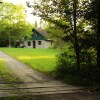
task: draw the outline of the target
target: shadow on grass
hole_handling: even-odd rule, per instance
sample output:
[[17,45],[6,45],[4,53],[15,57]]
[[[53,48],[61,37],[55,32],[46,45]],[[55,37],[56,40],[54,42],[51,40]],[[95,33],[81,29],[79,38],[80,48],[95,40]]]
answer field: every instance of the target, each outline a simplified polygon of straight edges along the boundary
[[0,100],[35,100],[35,97],[31,95],[26,96],[28,95],[24,96],[18,96],[8,97],[4,97],[0,98]]

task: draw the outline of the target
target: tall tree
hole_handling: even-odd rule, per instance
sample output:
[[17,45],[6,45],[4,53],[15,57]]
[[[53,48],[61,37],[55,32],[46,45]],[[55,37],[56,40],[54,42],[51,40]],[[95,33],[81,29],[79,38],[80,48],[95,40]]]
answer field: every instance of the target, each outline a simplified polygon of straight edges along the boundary
[[96,40],[96,48],[95,46],[97,53],[96,57],[97,55],[97,61],[96,59],[97,63],[97,67],[100,67],[100,0],[90,0],[88,7],[88,9],[86,11],[86,20],[87,18],[90,22],[91,21],[93,28],[94,31],[95,29],[96,37],[97,37]]
[[100,67],[100,0],[95,0],[95,5],[97,6],[94,6],[98,8],[96,10],[97,14],[97,66]]
[[77,8],[78,0],[73,0],[73,24],[74,22],[73,30],[75,41],[75,46],[74,44],[75,48],[76,55],[77,63],[77,70],[81,69],[80,68],[80,50],[78,41],[77,32],[77,25],[76,27],[77,19]]
[[[64,39],[63,37],[64,41],[69,41],[73,44],[73,48],[75,53],[76,66],[77,70],[79,70],[81,65],[80,66],[81,62],[83,64],[82,60],[84,57],[83,58],[83,54],[84,56],[83,51],[85,51],[84,53],[88,51],[88,49],[90,50],[93,45],[91,45],[90,38],[87,37],[92,34],[94,36],[91,31],[86,31],[86,28],[89,26],[91,26],[89,21],[84,18],[85,13],[88,9],[88,7],[91,3],[91,0],[40,0],[42,1],[37,4],[35,4],[35,8],[34,6],[35,12],[32,14],[36,14],[45,20],[49,21],[49,22],[53,23],[59,27],[63,30],[64,30],[64,37],[65,35]],[[85,45],[83,42],[83,41],[87,42]],[[86,61],[84,64],[87,63]],[[96,37],[92,38],[94,39]],[[87,58],[88,57],[84,58],[87,59]]]
[[43,0],[40,2],[41,3],[35,6],[36,10],[36,13],[45,20],[49,21],[56,24],[58,26],[64,30],[66,31],[64,33],[68,35],[71,31],[71,35],[74,40],[74,44],[73,42],[76,57],[77,69],[80,69],[80,52],[78,40],[77,33],[77,28],[76,30],[77,25],[75,24],[79,21],[77,20],[79,16],[79,14],[78,16],[79,11],[77,7],[78,7],[78,2],[79,4],[78,0]]
[[[14,40],[16,40],[21,37],[26,35],[27,34],[31,33],[31,28],[29,24],[29,23],[26,22],[26,19],[25,10],[22,6],[18,5],[16,5],[9,3],[2,3],[0,6],[0,33],[3,35],[4,34],[7,34],[5,35],[9,42],[9,47],[11,47],[11,42]],[[3,32],[3,34],[1,33]]]

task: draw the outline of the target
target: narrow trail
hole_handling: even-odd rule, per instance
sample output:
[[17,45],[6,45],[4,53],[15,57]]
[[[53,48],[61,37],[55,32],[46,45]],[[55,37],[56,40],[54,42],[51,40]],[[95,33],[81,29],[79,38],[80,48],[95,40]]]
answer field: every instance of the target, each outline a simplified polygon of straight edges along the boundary
[[43,74],[32,69],[26,65],[19,61],[11,57],[4,53],[5,52],[0,51],[0,58],[1,58],[6,62],[8,66],[16,76],[18,76],[23,82],[24,83],[17,84],[17,83],[12,86],[12,87],[8,84],[0,84],[0,97],[3,97],[17,95],[33,95],[37,98],[34,100],[100,100],[100,96],[91,95],[84,92],[83,92],[81,88],[72,86],[70,85],[65,84],[59,81],[54,80]]

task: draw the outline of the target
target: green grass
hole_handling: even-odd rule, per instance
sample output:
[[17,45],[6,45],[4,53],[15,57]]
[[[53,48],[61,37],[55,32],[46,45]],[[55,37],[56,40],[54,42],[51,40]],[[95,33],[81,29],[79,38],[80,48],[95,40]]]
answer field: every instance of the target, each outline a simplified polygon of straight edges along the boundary
[[46,73],[50,72],[55,70],[56,66],[56,55],[59,54],[59,51],[51,49],[38,49],[24,48],[0,48],[0,50],[4,51],[4,52],[13,57],[27,64],[33,68],[39,71]]
[[13,83],[20,82],[20,79],[16,77],[12,72],[11,74],[11,71],[7,66],[5,62],[1,59],[0,60],[0,82],[7,83],[11,83],[12,84]]

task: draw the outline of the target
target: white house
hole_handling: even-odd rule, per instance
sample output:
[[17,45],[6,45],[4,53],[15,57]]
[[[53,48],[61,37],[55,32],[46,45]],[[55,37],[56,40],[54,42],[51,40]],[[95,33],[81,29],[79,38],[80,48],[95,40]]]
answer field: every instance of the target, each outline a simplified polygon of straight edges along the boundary
[[52,46],[53,42],[52,40],[47,38],[48,37],[48,33],[44,31],[41,29],[33,29],[32,32],[33,32],[32,37],[28,40],[24,41],[24,46],[27,48],[48,48]]

